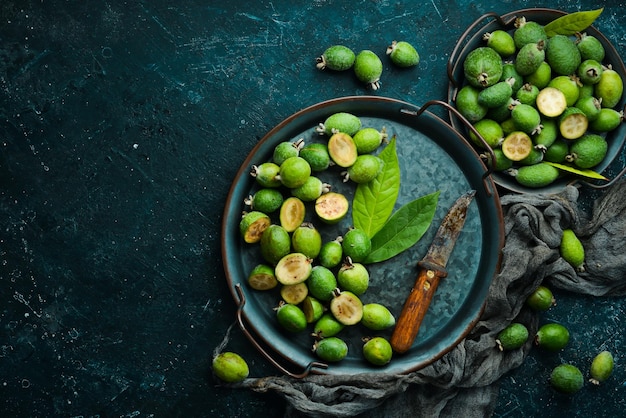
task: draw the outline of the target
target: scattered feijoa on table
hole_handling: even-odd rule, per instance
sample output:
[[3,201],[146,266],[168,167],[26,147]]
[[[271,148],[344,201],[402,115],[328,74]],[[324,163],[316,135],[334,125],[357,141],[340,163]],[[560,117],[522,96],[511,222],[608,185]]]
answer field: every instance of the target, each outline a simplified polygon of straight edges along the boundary
[[249,368],[247,363],[239,354],[232,352],[223,352],[214,357],[212,364],[212,368],[214,375],[224,382],[231,383],[239,382],[245,379],[249,374]]
[[496,345],[500,351],[513,350],[522,347],[529,337],[529,332],[526,326],[518,322],[513,322],[506,327],[501,331],[499,333],[496,340]]
[[539,285],[529,296],[526,300],[526,305],[535,311],[543,312],[548,310],[552,306],[556,305],[556,301],[551,290],[547,287],[543,285]]
[[390,58],[393,63],[398,66],[403,68],[415,66],[419,64],[420,58],[418,53],[416,49],[409,42],[403,41],[394,41],[387,47],[386,53]]
[[354,72],[358,80],[364,83],[373,90],[378,90],[380,87],[380,80],[383,70],[383,64],[379,57],[371,50],[364,50],[359,52],[355,59],[354,68]]
[[613,371],[614,365],[614,359],[612,354],[608,351],[602,351],[594,358],[591,364],[590,371],[590,382],[595,385],[599,385],[602,381],[603,382],[609,378]]
[[316,59],[317,62],[316,67],[321,70],[328,69],[336,71],[344,71],[350,69],[353,65],[355,61],[355,53],[349,48],[343,45],[333,45],[325,50],[321,56]]
[[549,323],[541,326],[538,330],[535,336],[535,344],[544,349],[551,351],[558,351],[564,348],[569,341],[570,334],[567,328],[560,324],[556,323]]
[[580,240],[572,229],[564,229],[560,245],[560,253],[562,258],[564,259],[576,269],[580,271],[584,269],[585,251],[581,241]]
[[572,394],[577,392],[584,386],[584,378],[579,368],[571,364],[561,364],[554,368],[550,376],[550,383],[555,390],[565,394]]

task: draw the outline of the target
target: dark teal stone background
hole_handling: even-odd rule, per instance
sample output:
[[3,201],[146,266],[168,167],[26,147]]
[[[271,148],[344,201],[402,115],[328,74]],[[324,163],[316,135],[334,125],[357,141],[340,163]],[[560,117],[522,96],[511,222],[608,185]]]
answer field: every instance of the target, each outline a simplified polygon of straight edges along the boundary
[[[234,174],[257,141],[284,118],[309,105],[339,96],[377,94],[418,104],[447,97],[446,60],[464,29],[485,12],[505,13],[529,7],[548,7],[570,11],[606,7],[595,24],[625,57],[624,4],[616,1],[420,1],[208,1],[97,1],[3,0],[0,6],[0,409],[5,417],[64,417],[281,416],[286,406],[277,395],[219,388],[210,374],[211,354],[235,319],[235,305],[227,286],[221,259],[220,232],[222,209]],[[544,416],[609,417],[624,415],[626,385],[623,325],[626,308],[624,300],[557,293],[558,303],[543,319],[567,324],[573,336],[569,346],[557,355],[534,351],[521,367],[501,378],[501,393],[494,417]],[[372,49],[381,55],[394,38],[413,42],[422,57],[417,69],[394,69],[386,59],[381,90],[371,93],[350,75],[316,71],[315,58],[328,46],[339,42],[356,50]],[[587,387],[571,399],[554,393],[546,383],[551,369],[559,362],[575,362],[585,371],[593,356],[605,348],[615,353],[615,374],[600,388]],[[276,373],[236,328],[227,348],[245,355],[254,377]],[[614,175],[624,164],[624,153],[608,171]],[[582,202],[588,207],[595,194],[583,189]]]

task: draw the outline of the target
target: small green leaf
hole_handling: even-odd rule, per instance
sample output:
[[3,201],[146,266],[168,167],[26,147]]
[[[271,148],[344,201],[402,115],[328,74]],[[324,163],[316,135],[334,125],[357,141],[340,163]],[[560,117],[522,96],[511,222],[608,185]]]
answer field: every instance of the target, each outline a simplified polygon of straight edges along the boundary
[[414,245],[423,235],[431,224],[434,216],[437,205],[440,192],[438,191],[428,195],[418,198],[404,205],[395,212],[378,232],[371,238],[372,250],[363,263],[372,263],[384,261],[397,255]]
[[558,34],[563,35],[571,35],[584,30],[591,26],[596,19],[602,12],[603,8],[593,10],[576,12],[564,15],[545,25],[544,29],[548,37],[551,37]]
[[606,177],[592,170],[586,169],[579,169],[571,166],[558,163],[548,162],[547,163],[561,170],[576,174],[585,177],[595,179],[604,180],[608,180]]
[[362,183],[357,186],[353,200],[352,214],[354,226],[365,231],[370,238],[375,235],[390,217],[395,205],[400,189],[400,168],[396,148],[396,138],[394,136],[388,145],[383,149],[379,155],[383,162],[383,169],[375,179],[367,183]]

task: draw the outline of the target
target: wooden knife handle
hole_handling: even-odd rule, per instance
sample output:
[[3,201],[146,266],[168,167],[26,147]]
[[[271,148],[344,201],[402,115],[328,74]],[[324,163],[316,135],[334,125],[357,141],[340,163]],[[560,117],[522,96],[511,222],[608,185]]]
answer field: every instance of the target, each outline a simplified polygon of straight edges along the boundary
[[437,268],[426,268],[422,267],[414,286],[411,291],[406,300],[400,315],[396,323],[390,342],[394,351],[398,353],[405,353],[412,345],[414,340],[418,333],[422,321],[428,309],[431,300],[439,283],[439,279],[445,277],[447,273],[445,269]]

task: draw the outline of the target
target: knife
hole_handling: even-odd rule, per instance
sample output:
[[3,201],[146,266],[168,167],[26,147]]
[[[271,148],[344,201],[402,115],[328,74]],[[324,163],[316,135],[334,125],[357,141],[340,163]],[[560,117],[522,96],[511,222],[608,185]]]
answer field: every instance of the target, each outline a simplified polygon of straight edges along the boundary
[[404,353],[411,347],[437,287],[440,279],[445,278],[447,274],[446,265],[465,222],[467,210],[475,194],[475,189],[466,193],[457,199],[444,218],[427,253],[422,260],[418,262],[419,273],[415,283],[406,300],[393,332],[390,342],[393,350],[398,353]]

